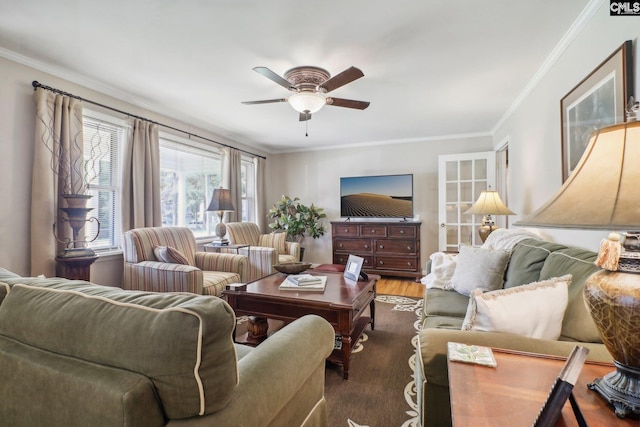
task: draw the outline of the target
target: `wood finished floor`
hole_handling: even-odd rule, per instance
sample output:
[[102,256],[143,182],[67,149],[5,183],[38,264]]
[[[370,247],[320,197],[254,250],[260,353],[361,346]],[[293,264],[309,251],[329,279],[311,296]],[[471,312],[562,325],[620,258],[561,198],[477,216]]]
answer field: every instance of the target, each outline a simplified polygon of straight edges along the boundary
[[382,294],[404,296],[414,298],[422,298],[424,294],[425,288],[421,283],[417,282],[413,279],[389,277],[382,277],[377,284],[377,293]]

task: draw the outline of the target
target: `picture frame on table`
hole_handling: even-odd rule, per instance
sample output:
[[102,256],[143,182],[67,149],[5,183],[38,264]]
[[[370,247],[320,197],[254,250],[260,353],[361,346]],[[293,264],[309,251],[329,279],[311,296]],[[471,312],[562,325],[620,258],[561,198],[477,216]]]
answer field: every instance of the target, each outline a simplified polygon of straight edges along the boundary
[[345,278],[353,280],[358,281],[359,276],[364,273],[361,271],[364,260],[364,258],[353,255],[349,255],[345,268],[343,275]]
[[627,40],[596,68],[561,99],[561,134],[562,156],[562,177],[564,183],[576,167],[586,148],[592,133],[598,129],[626,121],[625,112],[627,103],[634,92],[632,52],[632,40]]

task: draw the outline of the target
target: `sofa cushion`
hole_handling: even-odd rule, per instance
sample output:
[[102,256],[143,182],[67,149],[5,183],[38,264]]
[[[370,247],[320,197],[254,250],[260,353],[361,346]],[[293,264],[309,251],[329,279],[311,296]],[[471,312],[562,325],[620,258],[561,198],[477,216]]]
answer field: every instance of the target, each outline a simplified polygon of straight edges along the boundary
[[557,250],[566,248],[566,246],[550,242],[534,239],[525,239],[515,245],[510,257],[509,264],[505,272],[505,276],[504,289],[535,282],[540,280],[540,272],[549,254]]
[[593,263],[598,255],[594,252],[579,248],[573,247],[553,252],[546,260],[540,275],[541,280],[571,272],[572,278],[572,284],[569,290],[569,299],[562,326],[562,339],[575,340],[575,341],[601,343],[602,341],[584,301],[584,281],[592,274],[600,269]]
[[96,285],[63,281],[49,286],[14,285],[0,307],[0,334],[33,347],[103,365],[139,373],[151,379],[168,418],[183,418],[215,412],[228,404],[238,381],[236,354],[232,339],[235,317],[230,307],[221,299],[190,294],[159,294],[130,291]]
[[451,279],[451,287],[461,294],[469,296],[473,290],[478,289],[485,291],[489,291],[502,288],[504,279],[504,274],[509,258],[509,253],[501,250],[496,251],[480,248],[476,248],[468,246],[463,246],[460,250],[457,260],[455,270]]
[[183,253],[176,249],[170,246],[154,246],[154,254],[159,261],[166,263],[171,263],[189,265],[189,261]]
[[424,300],[423,311],[425,316],[453,316],[463,318],[467,310],[469,301],[469,297],[454,291],[443,290],[437,288],[434,288],[426,290]]
[[164,415],[154,386],[151,380],[142,374],[102,365],[39,349],[0,335],[0,402],[1,425],[16,427],[46,426],[50,427],[75,426],[126,426],[157,427],[165,425]]
[[562,328],[562,321],[567,305],[569,284],[571,283],[571,274],[565,276],[512,288],[483,293],[479,290],[472,291],[467,312],[461,329],[494,332],[503,332],[535,338],[554,340],[559,339]]

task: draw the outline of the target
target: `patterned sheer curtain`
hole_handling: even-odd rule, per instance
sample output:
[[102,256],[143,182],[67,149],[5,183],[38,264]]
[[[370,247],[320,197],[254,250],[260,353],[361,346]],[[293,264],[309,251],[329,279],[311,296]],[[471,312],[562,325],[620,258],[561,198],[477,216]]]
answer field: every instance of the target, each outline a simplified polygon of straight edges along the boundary
[[158,125],[139,119],[131,119],[130,128],[130,133],[124,156],[122,190],[122,227],[124,232],[134,228],[162,226],[160,192],[160,155]]
[[263,233],[267,230],[267,221],[266,214],[267,216],[266,203],[266,174],[265,170],[266,160],[260,157],[254,157],[253,161],[255,170],[255,198],[256,222]]
[[236,212],[227,213],[229,222],[238,222],[242,221],[242,208],[241,155],[241,151],[231,148],[225,148],[223,151],[223,182],[222,187],[230,189],[231,199]]
[[39,88],[33,93],[36,107],[35,139],[32,178],[31,203],[31,275],[54,276],[56,268],[55,255],[66,247],[57,240],[52,233],[54,224],[56,233],[61,239],[71,236],[71,229],[58,213],[60,208],[65,207],[62,194],[83,194],[85,190],[83,178],[83,136],[82,107],[80,101]]

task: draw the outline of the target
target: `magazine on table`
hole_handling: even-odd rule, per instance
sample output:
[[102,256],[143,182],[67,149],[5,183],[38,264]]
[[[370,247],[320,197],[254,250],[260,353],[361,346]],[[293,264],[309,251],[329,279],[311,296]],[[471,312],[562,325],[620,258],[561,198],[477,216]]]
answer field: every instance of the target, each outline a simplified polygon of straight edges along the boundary
[[448,342],[448,356],[449,360],[453,361],[477,364],[493,367],[497,366],[493,353],[490,347],[462,344],[463,343]]
[[326,284],[327,280],[327,276],[313,276],[319,279],[317,282],[309,284],[303,284],[301,285],[294,282],[289,279],[290,275],[280,284],[279,289],[282,290],[305,291],[324,291]]
[[310,274],[297,274],[295,275],[288,275],[286,279],[297,285],[301,286],[305,286],[318,284],[322,284],[322,277],[326,278],[326,276],[315,276]]

